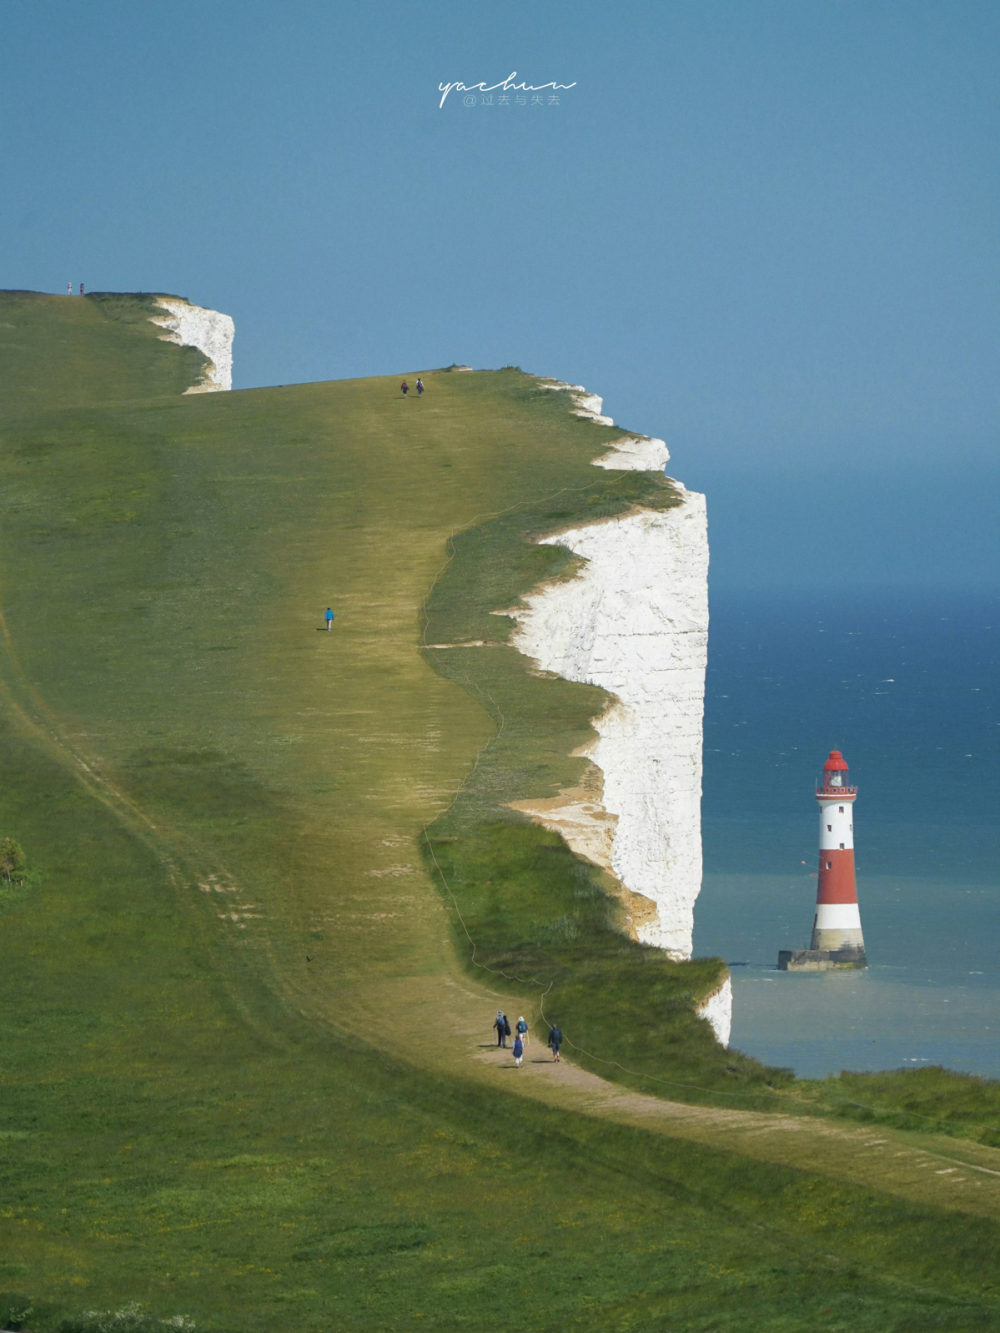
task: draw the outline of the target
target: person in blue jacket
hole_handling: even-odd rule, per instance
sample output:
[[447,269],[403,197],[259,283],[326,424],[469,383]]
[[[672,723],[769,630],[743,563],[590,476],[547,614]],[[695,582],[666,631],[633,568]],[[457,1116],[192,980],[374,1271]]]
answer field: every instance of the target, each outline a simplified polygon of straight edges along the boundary
[[325,614],[325,622],[327,631],[331,631],[335,616],[331,608],[328,607]]

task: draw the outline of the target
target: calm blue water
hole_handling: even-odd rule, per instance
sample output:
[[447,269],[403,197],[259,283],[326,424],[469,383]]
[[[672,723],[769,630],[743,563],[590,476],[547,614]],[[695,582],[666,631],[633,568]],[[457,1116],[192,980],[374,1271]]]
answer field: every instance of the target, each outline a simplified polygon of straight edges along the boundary
[[[814,594],[733,592],[713,596],[706,700],[704,817],[705,883],[695,910],[695,952],[722,955],[732,964],[735,999],[732,1044],[752,1055],[811,1077],[850,1068],[875,1069],[935,1063],[1000,1078],[1000,599],[981,594]],[[812,794],[815,773],[833,747],[843,749],[859,791],[854,820],[860,908],[870,966],[866,973],[780,974],[775,967],[779,948],[807,946],[814,911],[818,816]]]

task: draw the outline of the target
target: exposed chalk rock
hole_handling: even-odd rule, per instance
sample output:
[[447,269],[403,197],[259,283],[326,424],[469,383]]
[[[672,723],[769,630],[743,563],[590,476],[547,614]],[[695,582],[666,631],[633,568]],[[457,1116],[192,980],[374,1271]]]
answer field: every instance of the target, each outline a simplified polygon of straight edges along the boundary
[[[562,789],[555,797],[512,802],[509,807],[527,815],[544,827],[559,834],[576,855],[609,872],[614,890],[624,909],[623,925],[631,938],[638,940],[645,925],[657,919],[657,906],[651,900],[628,889],[614,874],[612,855],[617,817],[606,810],[603,803],[603,773],[592,761],[587,766],[578,787]],[[589,754],[589,748],[573,753],[583,755]]]
[[539,381],[541,389],[568,392],[574,405],[572,411],[573,415],[594,421],[598,424],[609,426],[614,424],[613,419],[601,414],[603,399],[599,396],[588,393],[584,386],[567,384],[559,381],[544,379]]
[[717,1040],[725,1047],[729,1047],[732,1021],[733,997],[731,976],[727,975],[720,987],[707,998],[697,1010],[698,1015],[704,1018],[711,1024]]
[[599,768],[590,763],[578,787],[562,789],[556,797],[532,799],[508,803],[509,807],[527,815],[547,829],[559,833],[574,853],[613,874],[612,854],[617,818],[606,810],[603,803],[603,776]]
[[[586,752],[603,774],[603,796],[592,845],[604,845],[611,832],[611,871],[629,891],[654,901],[657,915],[637,928],[638,937],[680,959],[692,956],[693,907],[702,879],[700,812],[702,764],[702,728],[708,621],[707,579],[708,551],[705,499],[676,483],[682,503],[666,511],[643,510],[543,538],[544,543],[566,546],[586,562],[573,579],[555,583],[523,598],[521,607],[508,611],[518,622],[511,642],[544,669],[572,680],[598,685],[616,700],[593,724],[599,736]],[[662,442],[629,436],[626,441],[640,440],[642,451],[618,445],[600,464],[633,470],[644,452],[650,471],[667,452]],[[567,390],[578,400],[601,403],[581,387],[549,382],[542,387]],[[577,826],[588,811],[574,801],[572,824]]]
[[514,645],[545,669],[572,680],[595,684],[615,695],[618,702],[594,722],[599,737],[589,754],[604,774],[604,809],[618,818],[612,848],[612,870],[626,887],[655,901],[659,920],[645,924],[640,937],[681,959],[691,956],[694,905],[702,880],[700,821],[703,700],[707,645],[707,547],[704,497],[681,489],[682,504],[667,511],[642,511],[544,539],[546,544],[564,545],[587,561],[576,577],[525,597],[525,609],[518,611]]
[[[593,465],[616,470],[663,470],[670,457],[665,441],[636,434],[629,434],[610,444],[610,452],[593,461]],[[572,385],[552,380],[541,380],[540,387],[550,390],[568,392],[573,403],[572,415],[593,421],[598,424],[609,426],[614,424],[613,419],[601,413],[603,400],[600,396],[589,393],[582,385]]]
[[629,435],[611,443],[611,452],[593,460],[593,465],[613,470],[662,471],[669,460],[669,452],[663,440],[643,436]]
[[208,359],[209,363],[204,369],[201,381],[184,392],[191,393],[230,391],[232,387],[232,348],[235,330],[233,318],[215,311],[197,306],[178,298],[162,297],[157,300],[158,305],[169,312],[166,316],[152,317],[151,322],[167,329],[162,339],[179,345],[197,347]]

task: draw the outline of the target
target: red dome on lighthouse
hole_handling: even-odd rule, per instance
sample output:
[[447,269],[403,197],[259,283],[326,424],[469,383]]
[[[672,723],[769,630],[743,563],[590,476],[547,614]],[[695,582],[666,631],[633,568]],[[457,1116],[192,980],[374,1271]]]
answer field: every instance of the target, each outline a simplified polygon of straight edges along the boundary
[[857,788],[849,785],[849,767],[841,751],[835,749],[830,752],[817,781],[817,795],[820,800],[835,797],[844,797],[852,801]]

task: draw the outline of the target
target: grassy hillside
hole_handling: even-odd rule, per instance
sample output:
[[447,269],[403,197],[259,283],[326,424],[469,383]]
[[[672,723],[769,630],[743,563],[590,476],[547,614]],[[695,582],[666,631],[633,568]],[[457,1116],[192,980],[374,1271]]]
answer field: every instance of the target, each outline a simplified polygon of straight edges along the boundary
[[195,349],[161,342],[162,329],[150,323],[150,316],[165,314],[152,294],[126,297],[112,293],[93,294],[84,298],[24,292],[0,292],[0,383],[3,387],[4,417],[71,405],[100,404],[164,394],[180,394],[199,380],[206,358]]
[[[540,977],[570,1037],[755,1106],[789,1097],[759,1065],[716,1048],[692,1007],[718,974],[718,964],[672,965],[623,937],[602,881],[555,840],[505,811],[509,798],[548,794],[580,773],[568,753],[586,732],[597,691],[527,676],[493,611],[560,565],[561,553],[523,540],[549,523],[674,499],[666,482],[591,468],[611,432],[576,419],[520,372],[425,373],[426,398],[402,400],[395,378],[182,398],[202,359],[150,337],[143,302],[99,303],[14,293],[0,299],[24,387],[0,425],[1,833],[18,837],[29,859],[29,883],[2,895],[0,1286],[10,1322],[41,1330],[98,1326],[82,1314],[141,1302],[155,1320],[184,1315],[209,1328],[756,1329],[982,1329],[997,1326],[996,1227],[975,1192],[914,1196],[877,1176],[847,1181],[820,1158],[811,1170],[758,1160],[752,1150],[686,1140],[592,1114],[572,1092],[545,1093],[548,1064],[514,1070],[485,1049],[496,1004],[535,1014],[539,989],[475,970],[437,870],[441,867],[489,966]],[[488,650],[428,650],[423,644],[490,639]],[[320,629],[327,604],[338,613],[333,634]]]

